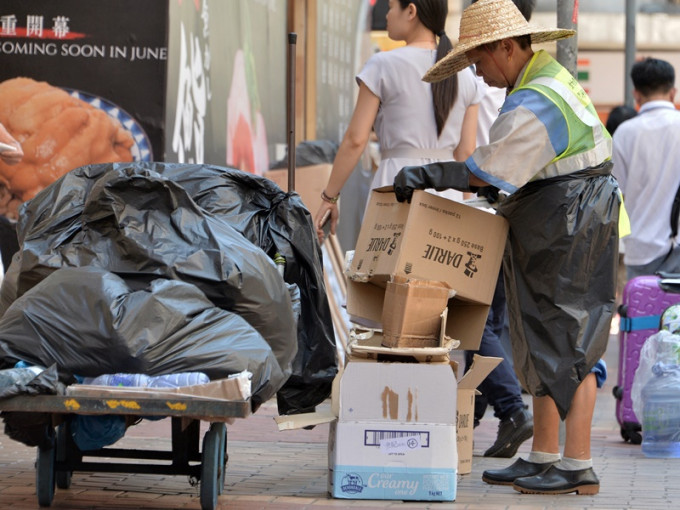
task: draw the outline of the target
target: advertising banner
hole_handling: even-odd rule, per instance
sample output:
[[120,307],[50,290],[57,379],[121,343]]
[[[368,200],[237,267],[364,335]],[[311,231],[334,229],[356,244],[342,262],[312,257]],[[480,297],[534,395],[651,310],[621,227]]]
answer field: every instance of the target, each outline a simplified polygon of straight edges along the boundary
[[0,5],[0,121],[22,145],[25,156],[19,165],[8,166],[0,163],[0,214],[13,218],[17,204],[31,198],[41,189],[72,169],[87,164],[118,161],[163,160],[168,7],[165,1],[143,2],[136,0],[3,0]]
[[206,163],[232,167],[260,175],[267,171],[274,158],[276,145],[286,143],[286,61],[287,57],[286,0],[170,0],[169,23],[169,53],[173,56],[169,63],[168,72],[166,121],[166,161]]

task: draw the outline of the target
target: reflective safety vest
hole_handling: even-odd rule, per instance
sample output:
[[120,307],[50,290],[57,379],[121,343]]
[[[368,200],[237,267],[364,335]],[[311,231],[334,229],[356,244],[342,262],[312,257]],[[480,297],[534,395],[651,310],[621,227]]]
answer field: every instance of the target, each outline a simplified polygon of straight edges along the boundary
[[535,176],[539,179],[566,175],[592,166],[596,166],[611,158],[612,150],[611,137],[600,120],[590,99],[578,82],[571,74],[544,50],[540,50],[533,55],[519,84],[511,93],[515,93],[519,90],[530,89],[540,93],[554,104],[562,113],[567,123],[568,139],[567,149],[557,156]]

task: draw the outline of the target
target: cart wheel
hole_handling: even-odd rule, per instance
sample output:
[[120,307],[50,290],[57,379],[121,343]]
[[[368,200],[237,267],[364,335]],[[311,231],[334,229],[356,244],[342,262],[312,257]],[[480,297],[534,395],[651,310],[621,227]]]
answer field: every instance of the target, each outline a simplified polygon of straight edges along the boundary
[[[51,446],[38,446],[36,465],[36,488],[39,505],[43,507],[49,507],[53,500],[55,489],[55,470],[54,472],[56,447],[53,441]],[[54,431],[50,426],[51,431],[50,435],[54,436]]]
[[[67,459],[69,427],[68,422],[64,422],[57,428],[56,449],[56,462],[65,462]],[[56,486],[61,489],[68,489],[71,485],[72,471],[66,470],[56,470],[55,479],[56,477]]]
[[203,442],[200,487],[200,498],[202,510],[213,510],[217,505],[218,492],[221,492],[220,487],[224,482],[224,446],[226,442],[225,434],[226,429],[223,423],[213,423],[208,431],[205,435]]
[[222,494],[224,490],[224,483],[228,458],[227,449],[227,441],[226,426],[222,423],[216,425],[221,426],[224,432],[220,432],[220,449],[219,447],[220,457],[217,464],[221,467],[221,476],[218,480],[218,494]]

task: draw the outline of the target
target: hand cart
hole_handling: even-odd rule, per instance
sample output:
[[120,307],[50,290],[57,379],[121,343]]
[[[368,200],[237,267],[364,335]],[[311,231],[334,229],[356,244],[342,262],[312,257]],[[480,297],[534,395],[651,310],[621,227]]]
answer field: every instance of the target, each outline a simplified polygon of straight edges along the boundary
[[[39,506],[50,507],[56,488],[69,489],[73,471],[188,475],[192,479],[200,482],[200,502],[203,510],[215,510],[218,495],[222,493],[227,459],[227,435],[225,421],[234,418],[245,418],[252,413],[251,400],[229,401],[182,395],[156,394],[152,392],[139,392],[103,390],[100,395],[53,395],[19,396],[0,400],[0,412],[46,413],[52,416],[51,424],[47,425],[48,445],[38,447],[36,466],[36,489]],[[121,415],[135,417],[172,417],[172,451],[137,450],[105,447],[98,450],[81,451],[74,442],[69,429],[69,421],[64,417],[70,414],[97,415]],[[295,50],[297,34],[288,33],[287,104],[288,182],[289,193],[295,189]],[[84,462],[83,457],[170,460],[170,464]],[[210,421],[210,426],[203,438],[202,447],[199,452],[200,421]]]
[[[101,396],[44,395],[11,397],[0,401],[0,412],[47,413],[52,417],[51,424],[45,426],[49,444],[38,447],[36,463],[36,489],[39,506],[50,507],[56,488],[69,489],[73,471],[188,475],[192,481],[200,482],[200,502],[203,510],[212,510],[216,507],[218,495],[222,493],[227,459],[227,435],[225,421],[231,418],[244,418],[251,414],[251,400],[229,401],[192,396],[152,392],[133,392],[102,387]],[[124,449],[106,447],[98,450],[80,451],[70,435],[68,414],[95,415],[121,415],[133,417],[172,417],[172,451]],[[161,460],[170,463],[112,463],[84,461],[84,457]],[[210,421],[210,427],[203,437],[202,446],[199,452],[200,421]]]

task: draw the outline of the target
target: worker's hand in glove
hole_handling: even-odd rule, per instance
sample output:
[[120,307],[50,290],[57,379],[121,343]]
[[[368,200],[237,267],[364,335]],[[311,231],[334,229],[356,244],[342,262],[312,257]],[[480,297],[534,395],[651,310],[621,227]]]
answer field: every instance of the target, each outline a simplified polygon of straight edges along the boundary
[[399,202],[410,202],[415,189],[428,189],[432,188],[438,191],[449,189],[455,189],[461,191],[470,191],[475,192],[478,188],[469,186],[469,179],[470,173],[467,167],[463,162],[450,161],[429,164],[421,166],[411,166],[403,167],[394,179],[394,189],[396,197]]

